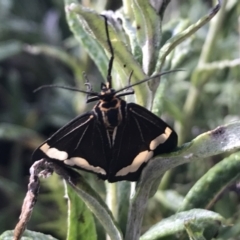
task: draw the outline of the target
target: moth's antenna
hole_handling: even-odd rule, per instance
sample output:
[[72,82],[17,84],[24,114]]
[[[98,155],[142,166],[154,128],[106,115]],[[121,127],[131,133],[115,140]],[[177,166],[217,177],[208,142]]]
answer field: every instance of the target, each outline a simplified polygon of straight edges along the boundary
[[113,63],[114,57],[114,53],[112,45],[110,39],[109,31],[108,26],[108,20],[106,16],[104,15],[100,15],[104,17],[105,27],[107,37],[107,41],[109,48],[111,56],[110,60],[109,61],[108,70],[107,79],[109,86],[108,84],[108,88],[111,88],[112,86],[112,78],[111,74]]
[[[165,71],[161,73],[155,75],[144,79],[136,83],[132,84],[129,85],[119,90],[115,91],[115,94],[122,91],[130,88],[137,85],[141,84],[150,80],[161,76],[164,75],[175,72],[182,71],[186,71],[182,69],[175,69],[173,70]],[[132,71],[130,76],[131,78],[132,73]]]
[[91,96],[98,96],[99,94],[99,93],[91,91],[86,91],[78,89],[79,88],[70,87],[55,85],[44,85],[38,88],[33,91],[35,93],[45,88],[59,88],[69,90],[78,92],[85,93]]

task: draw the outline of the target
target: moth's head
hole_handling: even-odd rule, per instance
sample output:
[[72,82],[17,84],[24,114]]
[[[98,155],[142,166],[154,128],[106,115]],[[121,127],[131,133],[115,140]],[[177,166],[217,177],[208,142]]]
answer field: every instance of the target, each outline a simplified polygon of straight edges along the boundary
[[115,94],[116,91],[110,87],[110,86],[109,82],[105,83],[101,83],[101,91],[99,95],[99,98],[104,100],[108,100],[113,98]]

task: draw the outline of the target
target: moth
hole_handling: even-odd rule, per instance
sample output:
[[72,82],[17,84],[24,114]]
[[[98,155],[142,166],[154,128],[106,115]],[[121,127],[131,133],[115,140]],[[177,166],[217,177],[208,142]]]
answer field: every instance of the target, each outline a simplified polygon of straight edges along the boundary
[[129,80],[129,85],[117,91],[112,88],[112,80],[111,73],[114,56],[113,48],[110,40],[108,28],[107,18],[104,16],[107,39],[110,50],[111,56],[109,63],[107,79],[106,83],[102,83],[100,93],[92,91],[91,85],[87,82],[87,91],[79,90],[77,91],[87,94],[87,103],[95,101],[98,101],[92,110],[77,117],[64,126],[60,129],[37,148],[33,154],[33,162],[43,158],[56,162],[64,166],[76,168],[95,173],[101,179],[113,182],[124,180],[131,181],[138,181],[142,170],[149,160],[159,154],[171,152],[177,145],[177,134],[170,126],[158,117],[143,107],[134,103],[128,103],[120,97],[134,93],[133,86],[146,82],[155,77],[158,77],[169,72],[164,72],[153,77],[142,80],[137,83],[130,85],[131,74]]

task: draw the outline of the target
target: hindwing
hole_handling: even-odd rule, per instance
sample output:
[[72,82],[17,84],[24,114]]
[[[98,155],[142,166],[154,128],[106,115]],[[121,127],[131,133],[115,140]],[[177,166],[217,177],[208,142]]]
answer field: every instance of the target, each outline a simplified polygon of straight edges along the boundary
[[33,162],[42,158],[47,158],[59,162],[59,163],[78,168],[92,172],[98,174],[100,178],[105,179],[108,177],[106,172],[107,166],[107,159],[109,159],[110,147],[109,149],[108,140],[105,127],[101,124],[99,122],[93,111],[92,111],[76,118],[63,127],[59,130],[52,136],[43,143],[33,154]]
[[109,181],[113,182],[121,180],[137,181],[140,176],[142,169],[151,158],[156,155],[172,151],[177,145],[177,135],[173,129],[158,117],[146,109],[134,103],[128,103],[126,111],[126,118],[117,129],[114,145],[112,151],[113,155],[109,170]]

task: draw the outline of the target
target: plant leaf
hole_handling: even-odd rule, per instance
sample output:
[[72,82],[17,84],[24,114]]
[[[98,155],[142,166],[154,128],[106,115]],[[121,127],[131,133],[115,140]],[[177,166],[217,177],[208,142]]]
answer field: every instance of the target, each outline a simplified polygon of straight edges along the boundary
[[129,210],[131,213],[129,215],[127,227],[127,239],[138,239],[144,213],[148,199],[155,193],[159,185],[162,175],[168,170],[175,167],[185,163],[212,156],[233,150],[240,149],[240,122],[237,121],[217,128],[211,131],[209,131],[200,135],[190,142],[185,144],[176,151],[169,154],[165,154],[157,157],[149,162],[147,166],[143,170],[142,174],[137,186],[135,195]]
[[84,71],[84,69],[80,66],[82,65],[80,59],[77,58],[71,55],[62,49],[60,48],[44,44],[40,44],[38,45],[26,45],[24,49],[28,53],[37,55],[39,54],[43,54],[54,58],[57,59],[65,64],[73,71],[75,76],[78,80],[82,79],[82,75]]
[[159,58],[155,69],[155,73],[156,73],[160,72],[165,62],[166,58],[169,54],[175,47],[195,33],[196,31],[207,23],[216,15],[220,8],[220,1],[218,1],[218,4],[211,10],[209,14],[206,15],[193,24],[183,31],[170,39],[169,39],[161,49],[159,54]]
[[92,212],[102,225],[105,229],[107,234],[109,235],[112,240],[122,240],[122,234],[113,217],[112,214],[105,203],[99,195],[85,180],[80,174],[73,170],[68,168],[61,168],[59,165],[53,164],[55,167],[54,166],[54,171],[58,174],[72,187],[74,191],[81,199]]
[[[186,227],[189,229],[190,224],[195,226],[195,228],[204,230],[210,228],[212,229],[212,235],[214,236],[221,225],[225,223],[225,219],[217,213],[208,210],[200,209],[193,209],[185,212],[178,213],[170,217],[165,219],[151,227],[146,233],[141,236],[140,240],[152,240],[159,239],[184,232]],[[206,239],[211,239],[210,237]]]
[[161,30],[161,21],[160,17],[152,6],[149,1],[133,0],[131,5],[135,16],[136,26],[137,24],[137,29],[136,33],[138,38],[139,45],[141,46],[143,55],[143,70],[147,75],[151,75],[154,70],[155,65],[158,57],[158,53],[160,48]]
[[69,26],[75,37],[87,51],[89,55],[94,61],[98,68],[104,78],[107,76],[108,63],[108,59],[104,51],[104,50],[97,40],[93,38],[89,32],[87,32],[86,27],[80,20],[76,13],[72,11],[69,9],[69,5],[74,3],[76,4],[79,2],[76,0],[65,0],[65,9],[67,21]]
[[[46,235],[42,233],[26,230],[25,230],[22,237],[21,236],[21,240],[58,240],[50,235]],[[13,236],[13,231],[11,230],[7,231],[6,231],[0,236],[0,240],[12,240],[14,235]]]
[[194,208],[205,208],[209,209],[215,201],[218,195],[235,179],[240,176],[240,152],[237,152],[224,159],[213,167],[201,178],[200,178],[187,194],[179,210],[180,211],[185,211]]
[[[110,38],[114,51],[116,67],[114,67],[120,76],[122,82],[125,78],[126,80],[123,85],[126,86],[127,84],[127,80],[132,70],[133,74],[131,80],[132,83],[135,83],[147,77],[144,73],[141,67],[138,62],[134,58],[134,57],[131,53],[129,48],[122,42],[121,38],[110,24],[108,27]],[[106,32],[104,23],[104,19],[98,14],[86,8],[84,8],[79,4],[73,4],[67,6],[69,12],[70,11],[84,21],[82,22],[87,22],[87,26],[94,36],[107,52],[109,52],[109,48],[108,44],[106,40]],[[137,102],[141,105],[145,106],[149,104],[146,100],[148,100],[147,98],[148,88],[144,88],[136,85],[135,89]],[[106,79],[107,74],[105,74]]]
[[4,140],[11,141],[21,142],[21,144],[25,145],[34,149],[34,148],[38,147],[41,142],[43,142],[43,138],[40,136],[34,131],[28,128],[23,127],[18,125],[7,123],[0,123],[0,139]]
[[184,199],[182,195],[180,195],[177,191],[173,190],[158,190],[154,196],[154,200],[155,199],[162,205],[167,209],[169,209],[175,212],[178,210],[179,206],[181,206],[183,199]]
[[65,184],[65,188],[67,192],[68,200],[68,229],[67,240],[86,239],[90,240],[94,240],[98,238],[97,237],[94,219],[92,214],[83,201],[78,197],[73,189]]
[[23,44],[18,41],[16,41],[10,40],[12,41],[8,41],[0,43],[0,61],[2,61],[19,53],[22,52],[23,48]]

